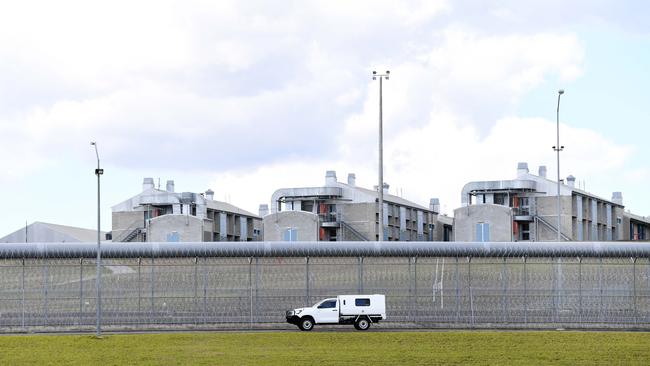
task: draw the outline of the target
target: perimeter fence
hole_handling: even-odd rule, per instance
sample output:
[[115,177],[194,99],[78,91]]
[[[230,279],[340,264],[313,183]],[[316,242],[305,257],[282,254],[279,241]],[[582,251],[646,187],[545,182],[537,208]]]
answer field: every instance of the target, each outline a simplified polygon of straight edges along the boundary
[[[311,305],[319,300],[341,294],[386,294],[388,320],[379,326],[390,328],[594,328],[649,329],[650,322],[650,243],[403,243],[311,243],[264,242],[260,243],[149,243],[131,244],[102,244],[101,319],[104,329],[275,329],[291,327],[284,320],[284,310]],[[0,244],[0,332],[39,331],[82,331],[94,329],[96,318],[96,244]]]

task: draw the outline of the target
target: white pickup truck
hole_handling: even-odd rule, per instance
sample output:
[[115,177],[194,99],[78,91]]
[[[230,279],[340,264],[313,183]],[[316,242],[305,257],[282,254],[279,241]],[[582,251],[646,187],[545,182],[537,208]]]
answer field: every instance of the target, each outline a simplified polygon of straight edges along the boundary
[[309,331],[313,328],[315,324],[353,324],[357,330],[367,330],[372,323],[376,323],[386,319],[385,295],[375,294],[373,295],[341,295],[334,298],[325,299],[310,307],[294,309],[286,312],[286,319],[288,323],[296,325],[303,331]]

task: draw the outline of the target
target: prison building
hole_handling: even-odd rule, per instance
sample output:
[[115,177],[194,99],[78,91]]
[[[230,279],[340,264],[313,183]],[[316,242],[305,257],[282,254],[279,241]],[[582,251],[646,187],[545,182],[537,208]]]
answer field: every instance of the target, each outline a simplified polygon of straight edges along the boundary
[[[1,238],[0,243],[28,243],[57,242],[61,243],[68,242],[97,242],[97,229],[88,229],[70,226],[61,225],[42,222],[35,222],[19,229]],[[100,241],[106,241],[106,233],[100,230]]]
[[382,230],[379,228],[378,197],[377,187],[373,190],[356,186],[356,176],[353,172],[348,175],[347,183],[337,181],[336,171],[326,171],[325,186],[317,187],[287,188],[276,190],[272,195],[270,214],[267,205],[261,205],[260,214],[263,218],[265,240],[270,241],[282,240],[289,241],[375,241],[380,239],[381,234],[384,241],[448,241],[452,239],[453,220],[439,214],[440,207],[438,199],[432,199],[429,208],[388,193],[389,184],[384,184],[384,209]]
[[[538,176],[530,173],[526,162],[518,163],[517,179],[498,181],[477,181],[468,183],[463,187],[461,195],[461,207],[454,211],[454,221],[455,241],[556,241],[558,232],[557,181],[548,179],[546,166],[539,166]],[[631,232],[634,228],[639,232],[638,217],[633,218],[624,211],[621,192],[614,192],[611,200],[605,199],[580,189],[575,184],[575,177],[569,176],[560,183],[560,232],[562,241],[598,241],[629,240],[634,236]]]
[[650,241],[650,216],[646,217],[641,216],[633,214],[629,212],[625,211],[623,215],[623,224],[622,226],[624,231],[622,240],[637,241]]
[[180,192],[174,192],[174,180],[167,181],[165,191],[154,187],[153,178],[144,178],[142,192],[112,207],[112,237],[114,242],[139,242],[144,241],[167,242],[254,241],[262,240],[261,230],[262,226],[261,218],[255,214],[249,212],[228,203],[214,200],[214,191],[208,190],[204,193]]

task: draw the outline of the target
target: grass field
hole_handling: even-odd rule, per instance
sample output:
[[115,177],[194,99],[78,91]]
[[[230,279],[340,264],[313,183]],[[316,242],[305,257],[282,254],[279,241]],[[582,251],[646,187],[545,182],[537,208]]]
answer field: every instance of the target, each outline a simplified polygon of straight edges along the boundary
[[446,332],[319,332],[305,333],[301,332],[146,334],[108,335],[101,339],[80,335],[58,335],[0,336],[0,365],[136,365],[290,365],[294,364],[307,365],[394,365],[467,364],[471,365],[504,364],[534,365],[545,364],[585,365],[602,364],[650,364],[650,333],[588,332],[480,332],[450,331]]

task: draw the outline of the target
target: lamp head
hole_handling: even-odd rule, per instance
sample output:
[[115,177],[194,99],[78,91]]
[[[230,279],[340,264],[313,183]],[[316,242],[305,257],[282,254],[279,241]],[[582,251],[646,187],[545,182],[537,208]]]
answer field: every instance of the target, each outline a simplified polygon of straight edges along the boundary
[[560,95],[564,94],[564,90],[563,89],[559,89],[561,90],[558,90],[558,94]]
[[374,71],[372,72],[374,76],[377,72],[375,71]]
[[90,142],[90,145],[94,146],[95,144],[96,146],[96,142]]

